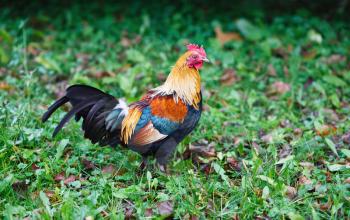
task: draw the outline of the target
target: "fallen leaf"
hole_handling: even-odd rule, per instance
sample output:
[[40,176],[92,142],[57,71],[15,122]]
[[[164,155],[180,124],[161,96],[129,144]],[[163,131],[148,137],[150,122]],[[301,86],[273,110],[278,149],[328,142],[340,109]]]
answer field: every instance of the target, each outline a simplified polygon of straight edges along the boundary
[[202,165],[201,164],[200,170],[204,172],[204,174],[208,175],[207,176],[211,174],[214,171],[211,165],[211,163],[207,163]]
[[297,136],[303,135],[301,134],[303,133],[302,129],[298,128],[296,128],[293,130],[293,134]]
[[102,173],[107,173],[111,174],[115,172],[116,169],[115,168],[111,163],[110,165],[108,165],[102,168]]
[[315,80],[311,77],[308,77],[306,82],[304,84],[304,89],[310,88],[308,87],[311,86],[314,81]]
[[289,74],[289,70],[287,66],[283,66],[283,70],[285,77],[287,77],[291,74]]
[[303,57],[304,58],[308,60],[310,60],[316,57],[317,53],[318,52],[314,49],[312,49],[312,45],[305,45],[307,46],[303,46],[300,52]]
[[39,45],[40,44],[34,43],[29,43],[29,44],[26,49],[27,53],[33,56],[34,56],[34,57],[39,55],[41,51]]
[[75,181],[76,180],[76,176],[72,175],[69,176],[69,177],[64,180],[64,184],[67,185],[70,183]]
[[220,79],[221,84],[227,86],[229,86],[233,84],[237,81],[238,81],[238,76],[237,78],[236,71],[234,69],[230,68],[226,69],[225,69],[223,74]]
[[281,47],[277,48],[272,49],[272,54],[276,57],[284,59],[287,59],[289,55],[288,51],[285,49]]
[[228,157],[227,160],[227,162],[231,169],[233,169],[237,171],[240,171],[241,169],[241,165],[240,167],[239,161],[232,157]]
[[54,178],[54,180],[58,182],[65,179],[64,171],[60,172],[62,173],[57,174]]
[[0,90],[8,91],[13,90],[13,87],[5,82],[0,82]]
[[115,73],[106,71],[98,71],[98,72],[90,74],[90,76],[95,77],[93,78],[100,79],[106,77],[115,77],[116,75]]
[[349,177],[343,182],[349,184],[350,184],[350,177]]
[[[262,216],[260,215],[257,216],[256,215],[254,219],[257,220],[271,220],[271,218],[269,216],[265,215]],[[235,219],[234,217],[233,219]]]
[[335,122],[339,121],[339,117],[336,112],[332,109],[331,109],[326,108],[322,109],[322,111],[326,119],[332,122]]
[[198,156],[207,157],[216,157],[216,152],[214,147],[214,143],[213,145],[212,143],[205,146],[201,145],[196,145],[190,144],[189,146],[189,150],[192,154],[194,153],[200,155]]
[[90,161],[85,158],[82,160],[82,164],[83,163],[85,169],[87,170],[91,170],[96,168],[95,164],[94,163]]
[[214,30],[216,35],[216,39],[223,45],[228,42],[233,41],[240,41],[242,40],[242,36],[241,38],[240,34],[233,32],[223,32],[220,26],[216,26]]
[[123,47],[129,47],[133,45],[138,44],[141,42],[142,38],[140,35],[137,35],[132,38],[130,38],[128,32],[124,31],[123,30],[121,38],[120,43]]
[[314,165],[313,163],[309,162],[300,162],[299,164],[303,167],[308,169],[309,170],[313,170],[315,166]]
[[326,64],[337,64],[335,63],[345,62],[346,60],[346,56],[345,56],[338,54],[334,54],[326,58],[320,59]]
[[266,134],[262,136],[261,139],[261,140],[267,144],[273,143],[273,135],[271,134]]
[[107,218],[105,217],[109,216],[108,212],[104,210],[103,209],[100,213],[103,218]]
[[282,120],[280,123],[280,125],[282,128],[286,128],[291,127],[291,124],[289,120],[288,119],[284,119],[286,120]]
[[16,181],[12,184],[12,186],[13,190],[17,192],[20,192],[27,191],[27,190],[29,186],[29,184],[24,180],[18,180]]
[[342,137],[341,138],[344,143],[350,145],[350,132],[345,133],[347,134],[342,135]]
[[50,198],[54,197],[55,193],[54,191],[50,190],[46,190],[45,193],[48,198]]
[[331,172],[327,171],[326,170],[325,176],[326,174],[326,181],[330,183],[331,181],[332,183],[332,176]]
[[332,206],[333,203],[331,199],[329,197],[327,203],[322,203],[322,204],[318,202],[315,203],[315,207],[323,211],[325,211],[329,210]]
[[316,134],[322,137],[323,137],[334,134],[336,132],[337,128],[335,126],[331,125],[324,124],[326,125],[321,125],[320,127],[316,128]]
[[133,203],[127,200],[126,199],[127,203],[124,210],[125,219],[133,219],[134,205]]
[[239,215],[236,213],[234,213],[232,219],[235,220],[240,220]]
[[153,215],[153,209],[151,208],[147,208],[145,211],[145,217],[152,217]]
[[287,186],[286,188],[285,195],[291,200],[295,198],[297,194],[297,192],[296,188],[291,186]]
[[291,88],[289,84],[279,81],[276,81],[278,82],[275,82],[271,85],[269,87],[267,92],[268,96],[277,95],[281,95],[289,91],[290,91]]
[[277,74],[275,69],[273,65],[271,64],[269,64],[267,70],[267,74],[270,76],[276,76]]
[[300,185],[308,185],[312,184],[312,182],[308,177],[304,176],[300,176],[298,182]]
[[158,211],[160,215],[164,216],[168,216],[172,214],[173,212],[173,205],[172,201],[168,200],[169,201],[164,201],[157,204]]
[[35,171],[41,168],[37,165],[33,163],[31,166],[32,170]]

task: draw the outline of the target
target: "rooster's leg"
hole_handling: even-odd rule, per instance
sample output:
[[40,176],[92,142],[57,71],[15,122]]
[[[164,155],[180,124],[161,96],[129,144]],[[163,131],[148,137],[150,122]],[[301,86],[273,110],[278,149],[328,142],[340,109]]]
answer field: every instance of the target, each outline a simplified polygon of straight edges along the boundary
[[167,173],[166,172],[166,165],[170,156],[171,156],[177,145],[178,144],[174,138],[170,137],[170,138],[163,142],[160,146],[156,152],[155,157],[157,162],[159,166],[160,171]]
[[145,170],[147,168],[148,164],[148,160],[147,156],[144,156],[143,154],[142,158],[142,162],[141,162],[139,167],[141,170]]

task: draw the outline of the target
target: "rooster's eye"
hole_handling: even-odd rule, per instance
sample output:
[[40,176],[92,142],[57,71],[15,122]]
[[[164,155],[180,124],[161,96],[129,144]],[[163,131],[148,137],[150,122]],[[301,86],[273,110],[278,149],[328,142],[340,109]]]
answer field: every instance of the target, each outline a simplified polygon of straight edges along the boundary
[[193,55],[192,58],[197,59],[198,57],[198,55]]

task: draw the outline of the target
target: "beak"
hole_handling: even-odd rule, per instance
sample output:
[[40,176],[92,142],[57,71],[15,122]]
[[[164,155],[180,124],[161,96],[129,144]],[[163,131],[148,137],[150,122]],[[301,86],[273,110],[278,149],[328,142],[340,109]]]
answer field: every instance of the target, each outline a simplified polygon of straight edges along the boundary
[[209,59],[205,57],[201,60],[208,63],[210,63]]

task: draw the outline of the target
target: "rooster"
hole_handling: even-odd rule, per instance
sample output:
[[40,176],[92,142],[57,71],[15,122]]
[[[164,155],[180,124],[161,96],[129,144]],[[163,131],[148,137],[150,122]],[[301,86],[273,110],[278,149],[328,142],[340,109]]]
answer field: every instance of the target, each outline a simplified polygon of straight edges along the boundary
[[141,154],[143,159],[141,166],[146,167],[148,156],[154,156],[161,171],[165,171],[168,160],[178,144],[196,127],[200,118],[202,109],[202,100],[199,70],[203,67],[203,62],[208,62],[206,53],[203,47],[193,44],[189,44],[186,51],[176,62],[163,85],[149,91],[138,101],[128,105],[121,99],[117,99],[112,96],[92,87],[84,85],[73,85],[66,89],[66,94],[49,107],[47,111],[42,117],[42,121],[46,122],[53,113],[61,106],[68,102],[72,105],[72,108],[63,118],[53,132],[53,138],[74,115],[77,122],[83,117],[82,129],[84,132],[84,137],[90,139],[92,143],[98,143],[102,146],[108,145],[112,146],[121,145],[126,147]]

